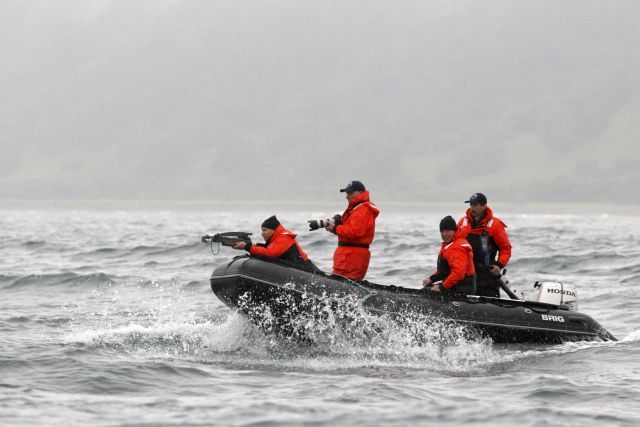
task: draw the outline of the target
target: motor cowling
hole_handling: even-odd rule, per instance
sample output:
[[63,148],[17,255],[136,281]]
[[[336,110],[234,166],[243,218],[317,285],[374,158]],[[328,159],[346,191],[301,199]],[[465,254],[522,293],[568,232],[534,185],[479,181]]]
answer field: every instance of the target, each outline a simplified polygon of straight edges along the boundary
[[536,282],[534,285],[534,299],[539,302],[558,305],[566,305],[570,311],[576,311],[578,308],[578,298],[576,285],[559,282]]

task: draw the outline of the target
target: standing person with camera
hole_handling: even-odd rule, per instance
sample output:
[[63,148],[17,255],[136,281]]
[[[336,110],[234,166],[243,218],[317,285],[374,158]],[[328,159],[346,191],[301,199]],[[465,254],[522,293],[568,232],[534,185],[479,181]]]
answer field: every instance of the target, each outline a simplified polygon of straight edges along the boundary
[[338,235],[338,244],[333,257],[333,274],[337,274],[356,280],[363,280],[368,269],[370,257],[369,245],[373,242],[375,231],[375,221],[380,212],[376,205],[370,201],[370,193],[360,181],[350,181],[347,186],[339,191],[346,193],[346,198],[348,202],[348,206],[342,216],[337,215],[332,219],[324,221],[325,230]]

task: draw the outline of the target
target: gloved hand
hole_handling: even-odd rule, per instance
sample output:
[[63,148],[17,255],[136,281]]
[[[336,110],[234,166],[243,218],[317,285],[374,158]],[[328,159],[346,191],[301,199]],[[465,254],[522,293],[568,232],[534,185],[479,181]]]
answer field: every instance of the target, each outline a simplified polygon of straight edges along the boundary
[[236,243],[233,245],[233,249],[242,250],[244,249],[245,250],[249,252],[252,245],[252,242],[249,240],[245,241],[243,241]]
[[500,277],[501,275],[500,268],[496,265],[492,265],[489,268],[489,272],[490,270],[491,274],[497,277]]

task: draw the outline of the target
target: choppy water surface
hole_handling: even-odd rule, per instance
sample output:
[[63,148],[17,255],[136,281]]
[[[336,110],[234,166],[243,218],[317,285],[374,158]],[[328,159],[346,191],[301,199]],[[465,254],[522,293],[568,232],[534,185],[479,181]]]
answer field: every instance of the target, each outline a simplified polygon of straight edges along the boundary
[[[555,279],[578,284],[580,310],[590,314],[621,340],[613,343],[574,343],[555,346],[494,345],[488,340],[469,340],[460,330],[447,330],[419,319],[403,328],[363,315],[356,330],[344,331],[324,325],[312,343],[297,343],[265,334],[221,304],[211,292],[207,278],[213,268],[238,253],[225,247],[215,259],[198,237],[206,231],[247,230],[258,234],[258,224],[272,212],[250,214],[213,213],[209,214],[0,210],[0,423],[4,425],[289,425],[307,424],[370,425],[448,424],[509,425],[640,425],[640,221],[639,217],[504,215],[515,248],[508,275],[517,290],[530,295],[534,280]],[[438,244],[437,226],[439,215],[385,214],[381,215],[368,279],[381,283],[415,286],[433,270]],[[307,232],[305,219],[316,217],[317,213],[279,213],[280,220],[299,234],[300,242],[317,264],[328,270],[335,238],[323,231]]]

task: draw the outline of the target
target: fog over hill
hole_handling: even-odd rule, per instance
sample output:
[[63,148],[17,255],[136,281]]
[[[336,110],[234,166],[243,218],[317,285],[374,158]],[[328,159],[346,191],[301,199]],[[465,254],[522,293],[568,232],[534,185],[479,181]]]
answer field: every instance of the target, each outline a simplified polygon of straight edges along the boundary
[[530,201],[638,204],[636,186],[640,181],[640,1],[562,1],[513,2],[509,1],[133,1],[83,0],[50,2],[2,0],[0,12],[0,198],[50,199],[237,200],[327,200],[352,177],[364,181],[379,201],[456,201],[477,190],[508,202]]

